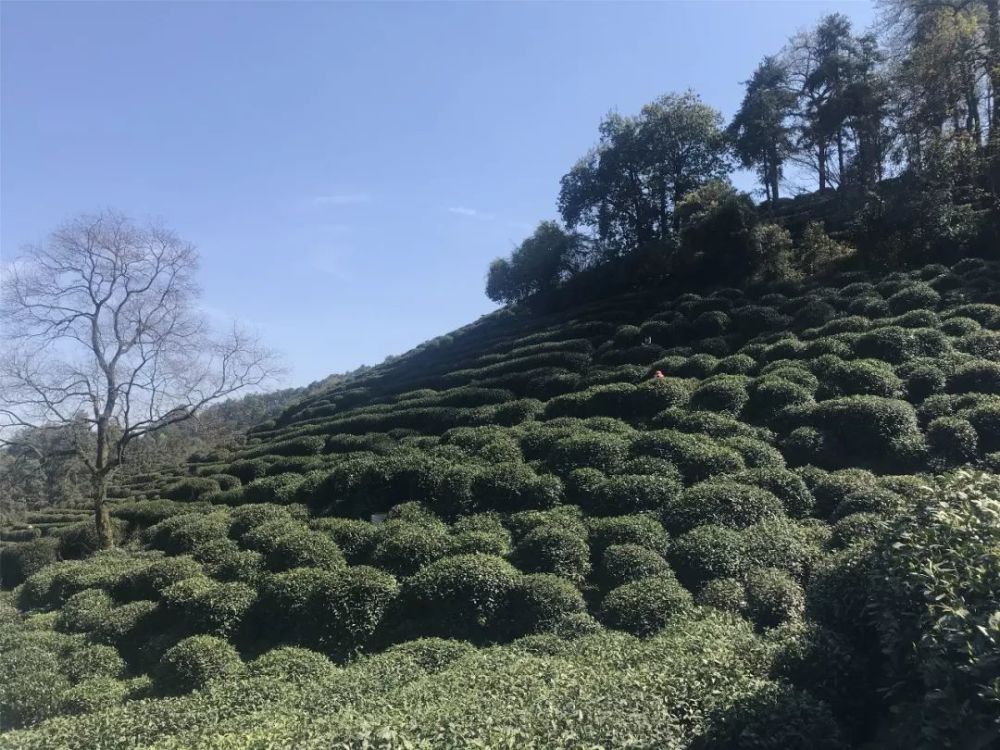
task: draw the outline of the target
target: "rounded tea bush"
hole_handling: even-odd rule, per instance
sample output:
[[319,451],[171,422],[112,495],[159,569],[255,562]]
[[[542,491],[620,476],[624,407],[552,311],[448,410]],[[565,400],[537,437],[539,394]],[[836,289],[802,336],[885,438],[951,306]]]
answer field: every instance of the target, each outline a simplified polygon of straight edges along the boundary
[[90,588],[79,592],[70,597],[58,612],[55,623],[55,628],[62,632],[89,632],[98,627],[101,622],[110,612],[115,603],[111,596],[104,589]]
[[263,654],[247,665],[247,672],[250,676],[267,678],[277,681],[302,685],[307,685],[319,682],[335,674],[338,667],[324,655],[309,649],[292,646],[283,646],[271,650]]
[[550,574],[541,573],[520,576],[510,591],[505,608],[509,638],[552,630],[569,616],[583,614],[586,609],[584,600],[578,589],[566,579]]
[[441,559],[428,565],[403,583],[401,598],[418,629],[426,634],[477,640],[497,634],[502,628],[500,614],[520,576],[519,572],[504,559],[486,555],[460,555]]
[[552,573],[574,581],[582,581],[590,572],[590,551],[585,537],[581,535],[574,529],[554,524],[544,524],[532,530],[519,541],[512,554],[512,561],[522,570],[529,573]]
[[746,404],[749,398],[745,384],[745,378],[738,376],[720,376],[704,382],[693,391],[689,405],[690,409],[722,412],[733,416],[738,415]]
[[904,287],[887,299],[891,312],[897,315],[915,310],[935,310],[941,301],[941,296],[933,287],[924,283],[916,283]]
[[661,574],[671,572],[669,565],[660,555],[646,548],[633,544],[622,544],[608,546],[601,557],[600,576],[605,587],[609,589],[631,582]]
[[126,663],[117,650],[111,646],[103,645],[88,645],[74,651],[64,657],[61,667],[63,672],[74,683],[95,677],[119,678],[126,672]]
[[973,461],[978,456],[978,435],[975,428],[967,420],[957,417],[939,417],[931,422],[927,429],[927,439],[931,452],[949,464],[955,464]]
[[399,585],[393,577],[383,571],[367,566],[352,566],[320,581],[308,613],[319,635],[317,641],[322,648],[340,660],[348,658],[367,646],[382,625],[386,614],[396,601],[399,594]]
[[674,476],[652,475],[632,475],[620,474],[608,478],[598,484],[589,500],[583,506],[596,515],[608,515],[658,510],[666,505],[676,497],[681,490],[681,484]]
[[665,552],[669,543],[669,536],[657,518],[651,514],[633,514],[622,516],[587,519],[592,554],[599,559],[609,546],[622,544],[637,545],[660,555]]
[[682,535],[672,541],[667,557],[678,578],[690,590],[697,591],[708,581],[718,578],[742,578],[750,567],[745,550],[745,539],[738,530],[715,525],[704,525]]
[[1000,363],[985,361],[974,361],[959,366],[947,379],[947,390],[951,393],[979,393],[1000,394]]
[[705,734],[693,746],[698,750],[847,750],[850,746],[844,739],[840,728],[826,704],[814,698],[808,693],[780,683],[769,683],[759,690],[737,700],[727,709],[709,717]]
[[800,618],[805,609],[805,596],[802,587],[786,572],[773,568],[753,568],[746,577],[745,588],[747,605],[746,614],[758,627],[765,628],[775,627],[787,621]]
[[713,479],[695,485],[685,490],[676,501],[666,506],[662,514],[664,526],[672,532],[682,532],[707,524],[714,524],[736,528],[743,528],[767,519],[781,517],[784,513],[781,501],[772,493],[762,488],[723,479]]
[[31,541],[0,545],[0,581],[4,588],[12,588],[19,585],[41,570],[59,559],[59,540],[52,538],[43,537]]
[[625,584],[606,594],[601,606],[601,619],[610,627],[628,632],[641,637],[652,635],[661,630],[676,616],[688,610],[692,604],[692,597],[672,573],[665,573],[657,576]]
[[702,606],[708,606],[737,615],[742,615],[746,609],[747,605],[745,588],[741,582],[734,578],[718,578],[709,581],[702,586],[696,597],[696,603]]
[[445,556],[449,550],[450,540],[444,525],[430,525],[400,521],[388,521],[379,528],[376,543],[371,556],[373,564],[397,576],[405,576],[412,575],[424,566]]
[[304,529],[279,537],[276,541],[273,548],[267,556],[267,564],[272,571],[279,572],[298,567],[315,567],[330,570],[335,570],[346,565],[344,557],[336,543],[328,536],[320,532]]
[[114,596],[121,601],[152,600],[159,599],[162,592],[171,585],[191,577],[201,575],[203,567],[191,557],[180,555],[164,558],[127,572],[114,587]]
[[234,677],[242,671],[243,664],[236,649],[224,640],[209,635],[197,635],[182,640],[163,655],[157,671],[156,684],[163,692],[177,694],[185,693],[204,687],[214,680]]

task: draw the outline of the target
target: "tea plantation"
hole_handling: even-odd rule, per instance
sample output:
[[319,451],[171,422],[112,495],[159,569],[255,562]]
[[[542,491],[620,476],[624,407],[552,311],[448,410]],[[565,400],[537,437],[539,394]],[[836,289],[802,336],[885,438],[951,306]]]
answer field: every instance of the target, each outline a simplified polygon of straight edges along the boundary
[[874,278],[855,271],[816,282],[669,295],[648,289],[549,316],[502,310],[297,404],[253,430],[240,453],[192,456],[186,466],[140,477],[118,491],[112,512],[120,544],[100,553],[86,510],[49,510],[3,528],[0,552],[0,748],[31,748],[736,748],[986,748],[1000,746],[1000,485],[1000,350],[1000,265],[968,259]]

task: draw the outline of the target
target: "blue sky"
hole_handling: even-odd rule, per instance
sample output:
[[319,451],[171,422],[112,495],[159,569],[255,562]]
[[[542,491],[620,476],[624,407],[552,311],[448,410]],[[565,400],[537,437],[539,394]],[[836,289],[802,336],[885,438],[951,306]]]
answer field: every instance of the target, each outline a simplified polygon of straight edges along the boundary
[[219,322],[234,318],[254,327],[284,355],[292,371],[286,383],[295,386],[386,357],[469,322],[494,307],[482,294],[486,267],[494,256],[507,254],[542,219],[555,218],[559,177],[595,142],[598,122],[609,109],[629,114],[664,92],[693,88],[728,117],[741,100],[743,82],[763,55],[777,51],[789,35],[833,11],[847,13],[861,29],[874,20],[870,2],[798,2],[548,3],[23,3],[3,2],[0,86],[0,250],[9,261],[25,243],[41,241],[61,220],[77,213],[113,206],[139,218],[156,216],[200,248],[204,306]]

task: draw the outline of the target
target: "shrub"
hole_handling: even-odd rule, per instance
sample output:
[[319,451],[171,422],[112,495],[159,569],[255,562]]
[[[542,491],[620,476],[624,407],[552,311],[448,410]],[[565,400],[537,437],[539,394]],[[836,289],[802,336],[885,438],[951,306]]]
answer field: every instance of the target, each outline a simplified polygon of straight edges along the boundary
[[848,362],[837,360],[824,369],[824,390],[833,395],[867,395],[889,397],[898,396],[902,390],[902,383],[888,364],[879,360],[856,360]]
[[528,465],[521,463],[504,463],[487,467],[476,475],[472,482],[471,493],[482,509],[493,510],[513,511],[536,508],[549,508],[559,503],[562,497],[562,484],[558,478],[550,475],[538,476]]
[[872,631],[868,610],[870,591],[869,579],[873,568],[873,556],[871,545],[857,544],[834,553],[817,563],[813,570],[806,593],[806,610],[810,618],[823,625],[843,634],[855,643],[871,643],[878,637]]
[[980,448],[984,453],[1000,449],[1000,405],[984,404],[970,410],[967,415],[967,419],[974,427],[978,436]]
[[110,612],[115,603],[111,597],[106,591],[96,588],[89,588],[70,596],[58,612],[55,624],[56,629],[65,632],[88,632],[94,630]]
[[691,396],[689,407],[696,410],[718,411],[734,416],[738,415],[746,404],[749,397],[744,382],[745,378],[738,376],[719,376],[704,382],[695,389]]
[[779,377],[777,372],[756,379],[749,384],[746,414],[749,419],[771,425],[781,418],[787,409],[812,403],[813,399],[809,389],[784,377]]
[[221,583],[206,577],[193,577],[172,585],[163,591],[163,602],[165,611],[190,632],[205,633],[226,637],[235,633],[257,599],[257,591],[243,582]]
[[293,517],[288,508],[270,504],[253,504],[237,507],[232,510],[230,516],[231,522],[229,534],[233,539],[240,539],[249,531],[266,523],[280,520],[291,521]]
[[746,592],[742,583],[734,578],[718,578],[709,581],[702,586],[696,597],[696,603],[702,606],[708,606],[740,616],[747,608]]
[[204,545],[195,552],[195,557],[201,564],[205,574],[222,581],[239,581],[256,586],[264,575],[265,567],[263,555],[252,550],[243,550],[235,542],[226,539]]
[[832,515],[833,520],[858,512],[875,512],[885,514],[892,514],[901,507],[901,497],[890,490],[876,486],[849,493],[836,507]]
[[374,564],[398,576],[407,576],[412,575],[425,566],[443,557],[448,553],[450,542],[445,525],[430,525],[401,521],[391,521],[384,524],[379,528],[376,542],[371,558]]
[[620,544],[608,546],[601,557],[601,578],[606,588],[613,588],[634,581],[669,572],[671,568],[660,555],[644,547],[633,544]]
[[582,581],[590,571],[590,551],[585,538],[572,529],[552,524],[543,524],[526,534],[517,544],[512,554],[512,560],[521,570],[531,573],[552,573],[574,581]]
[[777,497],[781,502],[786,514],[795,518],[804,518],[812,513],[815,503],[813,496],[803,480],[795,472],[779,467],[768,467],[764,468],[753,468],[728,476],[730,480],[764,489]]
[[369,522],[355,519],[330,517],[310,520],[310,527],[316,531],[329,535],[343,553],[348,562],[352,564],[359,564],[369,559],[375,545],[378,533],[378,527]]
[[22,583],[39,571],[58,560],[59,541],[52,538],[39,538],[32,541],[0,545],[0,581],[4,588],[12,588]]
[[846,750],[849,746],[844,740],[839,726],[826,705],[804,692],[782,684],[770,683],[747,696],[738,698],[730,707],[709,717],[706,733],[695,744],[696,750]]
[[326,656],[313,650],[292,646],[283,646],[266,652],[247,665],[247,673],[253,677],[261,677],[280,682],[291,683],[302,686],[320,682],[336,673],[337,668]]
[[939,480],[933,491],[918,501],[912,512],[899,516],[878,552],[872,577],[872,609],[884,651],[889,657],[892,698],[915,702],[914,722],[900,729],[913,741],[936,746],[974,744],[997,730],[996,689],[998,674],[996,659],[998,639],[996,603],[1000,598],[1000,559],[996,554],[1000,538],[997,476],[960,471]]
[[354,566],[340,571],[334,576],[323,579],[317,587],[309,615],[314,621],[319,634],[317,645],[339,658],[347,658],[369,645],[381,626],[386,613],[396,600],[399,593],[399,585],[392,576],[382,571],[366,566]]
[[160,662],[156,678],[157,686],[165,692],[179,694],[206,687],[211,681],[229,678],[239,674],[243,668],[243,664],[236,650],[224,640],[209,635],[198,635],[184,639],[165,653]]
[[681,490],[680,482],[672,476],[652,475],[622,475],[611,476],[597,485],[585,506],[593,513],[603,515],[659,510],[675,498]]
[[286,505],[292,503],[296,493],[303,481],[302,475],[293,473],[286,473],[256,479],[245,485],[242,489],[242,498],[244,503],[271,503],[281,505]]
[[897,315],[914,310],[935,310],[940,303],[942,297],[934,288],[927,284],[921,283],[915,283],[903,288],[891,296],[887,301],[892,312]]
[[655,430],[643,433],[634,443],[634,450],[640,454],[667,459],[672,462],[679,468],[687,482],[700,481],[714,475],[739,471],[746,468],[739,454],[731,449],[721,447],[708,438],[698,435],[687,434],[676,430]]
[[187,556],[175,556],[161,559],[127,571],[114,588],[114,594],[120,601],[153,600],[159,599],[162,592],[168,587],[175,583],[202,573],[202,568],[195,560]]
[[302,532],[304,528],[302,524],[289,518],[266,522],[250,529],[239,538],[242,546],[251,551],[259,552],[266,557],[276,548],[279,539],[287,535]]
[[723,446],[735,450],[742,458],[746,466],[751,469],[766,468],[782,469],[785,465],[785,461],[781,452],[762,440],[748,437],[738,436],[739,437],[724,438],[719,442]]
[[829,518],[840,504],[850,495],[861,494],[876,489],[877,485],[876,477],[870,472],[859,469],[849,469],[830,473],[822,473],[813,480],[812,492],[816,500],[816,515],[821,518]]
[[965,353],[981,359],[996,360],[1000,359],[1000,334],[993,331],[979,331],[960,337],[956,343],[956,348]]
[[540,573],[520,576],[510,590],[505,607],[509,637],[515,637],[551,630],[564,623],[568,616],[584,614],[585,610],[585,602],[579,591],[574,585],[563,578],[550,574]]
[[625,584],[606,594],[601,606],[601,618],[610,627],[626,631],[638,636],[649,636],[663,629],[672,618],[685,611],[692,605],[691,595],[680,584],[672,573],[665,573],[657,576]]
[[129,689],[125,682],[106,676],[98,676],[80,682],[66,690],[61,697],[60,713],[69,715],[94,712],[120,705],[126,698]]
[[681,532],[706,524],[715,524],[737,528],[745,527],[766,519],[779,517],[784,514],[781,501],[769,491],[754,486],[718,479],[703,482],[686,489],[675,502],[668,504],[663,511],[664,526],[671,532]]
[[803,589],[793,578],[783,571],[775,568],[754,568],[748,574],[745,586],[748,616],[758,627],[767,628],[774,627],[787,621],[801,617],[805,605]]
[[714,525],[703,525],[673,540],[668,553],[669,562],[681,582],[690,590],[697,590],[708,581],[718,578],[742,578],[749,567],[746,556],[744,539],[738,530]]
[[912,402],[917,403],[936,393],[943,391],[946,385],[946,376],[940,368],[926,363],[908,370],[905,380],[905,386],[908,399]]
[[222,488],[216,480],[205,477],[188,477],[170,485],[161,492],[166,499],[188,502],[195,501],[210,493],[217,492]]
[[111,609],[91,633],[91,637],[94,642],[114,646],[120,650],[142,640],[147,635],[154,625],[159,608],[156,602],[142,600],[128,603]]
[[555,471],[564,475],[577,468],[592,468],[608,473],[618,470],[628,456],[629,445],[626,440],[612,435],[592,433],[560,439],[554,447],[549,462]]
[[226,473],[230,474],[238,478],[243,484],[247,484],[257,478],[265,475],[267,468],[267,462],[259,458],[251,460],[243,459],[235,461],[226,469]]
[[981,393],[1000,394],[1000,364],[988,361],[974,361],[959,366],[947,380],[947,388],[950,393],[967,393],[972,392]]
[[851,396],[818,403],[812,410],[811,417],[814,426],[826,432],[840,437],[839,446],[846,454],[884,460],[892,457],[896,443],[902,439],[919,436],[915,411],[909,404],[903,401],[872,396]]
[[[59,556],[64,559],[76,559],[86,557],[102,548],[97,534],[96,525],[92,519],[55,529],[50,534],[59,541]],[[124,539],[126,523],[119,519],[111,518],[111,524],[112,538],[117,545]]]
[[[800,581],[806,581],[813,567],[822,556],[821,545],[824,538],[819,538],[808,523],[796,522],[786,519],[776,519],[763,522],[750,527],[742,532],[742,553],[748,564],[760,567],[768,567],[781,569]],[[825,524],[818,527],[825,530]]]
[[69,686],[68,680],[58,671],[58,661],[54,655],[39,647],[24,645],[3,651],[0,656],[0,725],[6,729],[27,726],[37,723],[57,713],[61,706],[62,697]]
[[315,567],[332,570],[345,566],[344,557],[336,543],[328,536],[322,533],[303,529],[282,536],[277,539],[273,548],[267,556],[268,567],[276,573],[298,567]]
[[147,529],[145,535],[151,546],[173,555],[178,555],[191,551],[200,545],[226,537],[229,529],[228,516],[222,512],[208,513],[192,513],[173,516]]
[[666,551],[669,541],[669,536],[660,523],[652,514],[634,514],[623,516],[587,519],[590,536],[590,546],[595,557],[600,558],[609,546],[626,544],[640,546],[660,555]]
[[884,517],[880,514],[868,512],[857,512],[842,517],[833,525],[830,542],[830,546],[835,549],[842,549],[859,542],[870,542],[876,538],[885,522]]
[[428,565],[404,582],[401,597],[419,630],[428,634],[477,640],[494,635],[502,628],[498,620],[500,610],[506,602],[519,577],[519,572],[503,559],[484,555],[460,555],[442,559]]
[[931,451],[949,464],[963,463],[975,460],[978,453],[978,436],[976,430],[967,420],[956,417],[940,417],[931,422],[927,430],[927,438]]
[[103,645],[88,645],[74,651],[64,658],[61,665],[63,673],[74,683],[80,682],[92,678],[107,678],[118,679],[125,673],[126,663],[117,650],[111,646]]
[[689,398],[689,390],[687,384],[681,379],[665,377],[646,380],[637,386],[630,396],[621,416],[643,419],[648,418],[664,409],[685,404]]

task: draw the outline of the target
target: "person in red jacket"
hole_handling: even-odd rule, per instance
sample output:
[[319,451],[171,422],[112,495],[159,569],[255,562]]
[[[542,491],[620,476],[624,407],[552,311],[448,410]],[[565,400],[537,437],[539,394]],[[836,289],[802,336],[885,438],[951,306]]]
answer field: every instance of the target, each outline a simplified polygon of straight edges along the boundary
[[656,370],[652,377],[654,379],[662,379],[665,377],[661,370]]

